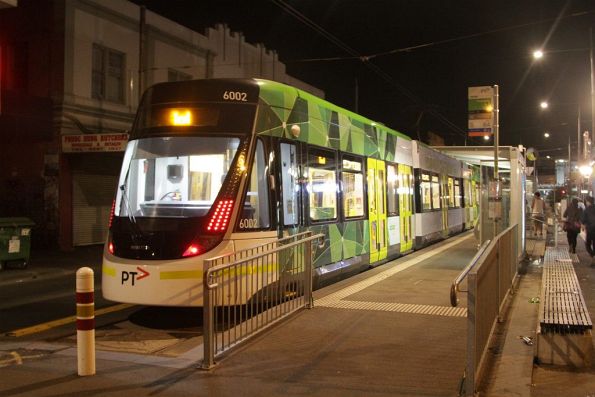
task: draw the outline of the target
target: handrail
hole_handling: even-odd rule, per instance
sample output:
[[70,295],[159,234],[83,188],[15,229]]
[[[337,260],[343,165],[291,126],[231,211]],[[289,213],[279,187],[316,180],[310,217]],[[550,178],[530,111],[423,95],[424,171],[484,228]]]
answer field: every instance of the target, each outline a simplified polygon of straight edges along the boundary
[[450,302],[452,307],[457,307],[458,301],[457,292],[466,292],[459,290],[459,285],[477,263],[479,259],[483,254],[487,248],[491,241],[492,240],[486,240],[480,247],[478,251],[469,263],[457,277],[453,282],[451,286],[450,295]]

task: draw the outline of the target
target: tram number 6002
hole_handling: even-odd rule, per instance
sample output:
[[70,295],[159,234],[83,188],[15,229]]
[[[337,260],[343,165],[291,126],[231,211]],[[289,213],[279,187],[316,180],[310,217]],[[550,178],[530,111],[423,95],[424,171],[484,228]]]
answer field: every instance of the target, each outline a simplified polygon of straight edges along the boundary
[[239,227],[242,229],[251,229],[258,228],[258,220],[256,219],[241,219],[239,223]]
[[245,92],[229,91],[225,91],[223,94],[223,99],[226,100],[239,101],[246,102],[247,100],[247,93]]

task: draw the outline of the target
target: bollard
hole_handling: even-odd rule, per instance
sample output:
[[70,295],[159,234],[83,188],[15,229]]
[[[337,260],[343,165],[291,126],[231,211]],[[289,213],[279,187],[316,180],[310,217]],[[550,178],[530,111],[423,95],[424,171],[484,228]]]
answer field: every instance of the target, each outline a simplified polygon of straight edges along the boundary
[[77,349],[78,375],[82,376],[95,375],[95,330],[94,307],[94,274],[92,269],[88,267],[84,267],[77,270],[76,275],[76,301]]

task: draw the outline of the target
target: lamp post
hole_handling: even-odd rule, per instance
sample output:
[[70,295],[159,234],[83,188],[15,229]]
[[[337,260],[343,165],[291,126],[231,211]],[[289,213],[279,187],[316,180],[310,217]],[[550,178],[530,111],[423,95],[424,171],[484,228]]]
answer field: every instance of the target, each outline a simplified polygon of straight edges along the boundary
[[[592,141],[595,141],[595,80],[594,76],[595,62],[593,52],[593,32],[592,28],[589,28],[589,58],[590,80],[591,111],[591,131]],[[533,59],[538,61],[544,58],[545,52],[542,48],[536,50],[532,52]],[[580,49],[576,49],[553,51],[548,52],[554,52],[583,51],[587,49],[582,48]],[[578,138],[580,143],[580,106],[579,104],[578,113],[579,123],[578,132]],[[542,109],[546,109],[548,105],[547,101],[543,101],[539,104]]]

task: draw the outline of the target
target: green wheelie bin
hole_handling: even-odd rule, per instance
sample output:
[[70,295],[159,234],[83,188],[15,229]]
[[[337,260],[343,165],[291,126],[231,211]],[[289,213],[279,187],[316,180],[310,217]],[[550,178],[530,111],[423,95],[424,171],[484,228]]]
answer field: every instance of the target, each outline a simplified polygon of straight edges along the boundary
[[31,229],[35,224],[31,219],[23,217],[13,217],[11,218],[0,218],[0,270],[9,265],[14,265],[23,268],[27,266],[30,257],[31,237]]

